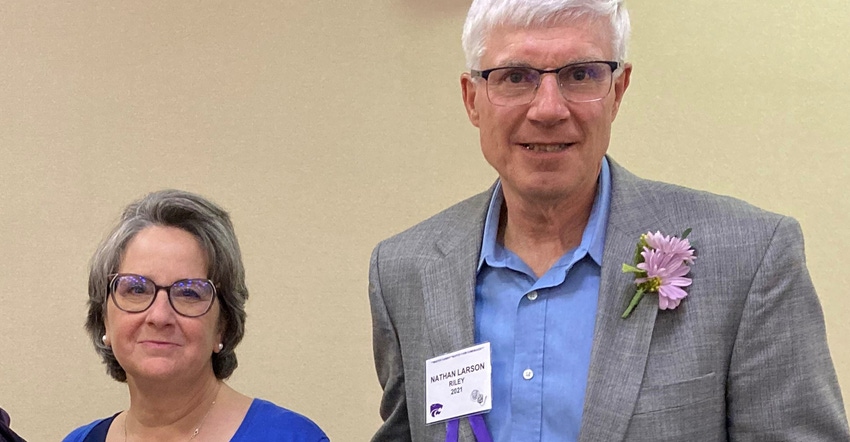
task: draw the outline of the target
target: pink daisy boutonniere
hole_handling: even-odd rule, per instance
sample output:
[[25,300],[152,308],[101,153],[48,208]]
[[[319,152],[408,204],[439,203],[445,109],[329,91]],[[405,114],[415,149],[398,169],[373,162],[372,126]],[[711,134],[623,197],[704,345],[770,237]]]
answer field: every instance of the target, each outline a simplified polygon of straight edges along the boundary
[[659,232],[642,234],[637,244],[634,259],[634,265],[623,264],[622,271],[635,274],[636,291],[622,317],[627,318],[646,293],[657,293],[660,310],[675,309],[688,294],[683,288],[691,285],[692,280],[686,277],[695,258],[694,250],[687,238],[691,231],[688,227],[680,237],[663,235]]

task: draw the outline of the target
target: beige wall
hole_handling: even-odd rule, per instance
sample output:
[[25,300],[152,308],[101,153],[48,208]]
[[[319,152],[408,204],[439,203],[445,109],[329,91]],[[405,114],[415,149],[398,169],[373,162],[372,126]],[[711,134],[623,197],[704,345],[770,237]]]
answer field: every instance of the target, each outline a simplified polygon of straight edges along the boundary
[[[200,192],[231,210],[243,248],[251,293],[247,334],[231,384],[246,394],[264,397],[313,417],[335,441],[364,441],[377,426],[379,391],[372,363],[366,281],[369,252],[377,241],[489,185],[494,176],[477,149],[477,134],[465,119],[457,80],[464,65],[458,39],[468,1],[372,0],[134,2],[0,1],[0,405],[12,413],[14,428],[33,441],[57,440],[74,427],[126,407],[126,387],[109,379],[84,334],[87,261],[124,204],[150,190],[172,186]],[[845,254],[850,247],[848,180],[850,126],[847,39],[850,5],[846,0],[826,0],[806,5],[790,0],[766,2],[633,1],[631,5],[634,29],[631,59],[636,69],[609,149],[617,161],[641,175],[739,197],[800,219],[806,235],[808,262],[823,303],[833,357],[846,396],[850,389],[850,306]]]

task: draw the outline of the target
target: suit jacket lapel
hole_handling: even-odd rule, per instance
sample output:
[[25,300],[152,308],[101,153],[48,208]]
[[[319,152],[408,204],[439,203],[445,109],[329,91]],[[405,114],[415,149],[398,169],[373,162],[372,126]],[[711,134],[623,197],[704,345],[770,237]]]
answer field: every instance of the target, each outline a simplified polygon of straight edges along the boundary
[[473,251],[471,247],[464,247],[442,259],[433,261],[425,268],[423,277],[426,324],[434,356],[458,350],[474,344],[474,300],[475,266],[477,259],[477,251]]
[[474,294],[477,265],[480,253],[484,222],[493,187],[487,192],[480,194],[468,201],[468,206],[459,211],[458,218],[447,222],[444,230],[438,233],[435,243],[438,254],[423,270],[423,287],[426,324],[434,356],[465,348],[474,344]]
[[666,223],[658,215],[658,205],[646,188],[644,182],[623,169],[609,158],[612,177],[612,196],[604,248],[599,298],[591,360],[579,441],[585,442],[603,440],[617,441],[623,439],[636,403],[644,372],[657,311],[657,302],[651,294],[644,299],[627,319],[620,318],[635,291],[634,275],[622,272],[621,267],[625,261],[631,264],[636,244],[640,235],[650,230],[664,230]]

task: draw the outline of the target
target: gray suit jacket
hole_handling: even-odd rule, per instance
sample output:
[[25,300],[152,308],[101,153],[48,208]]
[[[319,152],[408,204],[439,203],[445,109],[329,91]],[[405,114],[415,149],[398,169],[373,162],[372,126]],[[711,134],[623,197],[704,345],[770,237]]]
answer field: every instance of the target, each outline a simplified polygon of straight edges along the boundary
[[[637,178],[611,161],[612,197],[603,256],[602,275],[580,441],[850,441],[844,407],[827,345],[822,311],[805,265],[802,234],[795,220],[769,213],[734,199]],[[378,244],[371,258],[369,293],[372,312],[375,363],[383,394],[380,410],[384,423],[373,439],[379,441],[444,441],[445,424],[425,426],[424,360],[474,344],[474,289],[484,221],[492,188]],[[659,311],[656,296],[648,294],[628,319],[619,318],[634,292],[634,275],[621,273],[621,264],[632,260],[637,238],[648,230],[677,235],[690,226],[698,257],[690,272],[693,279],[688,296],[676,310]],[[460,441],[475,441],[464,420]]]

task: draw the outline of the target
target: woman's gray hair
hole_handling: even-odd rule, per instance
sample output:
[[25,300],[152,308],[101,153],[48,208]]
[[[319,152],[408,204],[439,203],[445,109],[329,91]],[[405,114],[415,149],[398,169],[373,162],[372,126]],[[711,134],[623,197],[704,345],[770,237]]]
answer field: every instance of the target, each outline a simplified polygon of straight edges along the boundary
[[486,50],[486,41],[491,31],[501,26],[531,29],[566,23],[585,17],[609,19],[611,25],[613,52],[620,62],[625,61],[630,30],[629,16],[624,4],[624,0],[474,0],[468,12],[462,35],[462,43],[468,69],[480,69],[480,61]]
[[234,350],[243,338],[246,315],[244,308],[248,295],[240,249],[229,215],[221,208],[201,196],[180,190],[165,190],[151,193],[127,206],[117,225],[98,247],[90,262],[88,314],[85,326],[97,352],[101,355],[110,376],[121,382],[126,382],[126,373],[115,357],[111,348],[102,343],[102,337],[105,333],[105,313],[110,275],[117,273],[127,245],[134,236],[149,226],[163,226],[180,228],[192,234],[199,242],[206,255],[208,266],[208,278],[216,284],[217,298],[220,303],[220,328],[222,335],[223,350],[212,354],[212,366],[217,379],[227,379],[239,364]]

